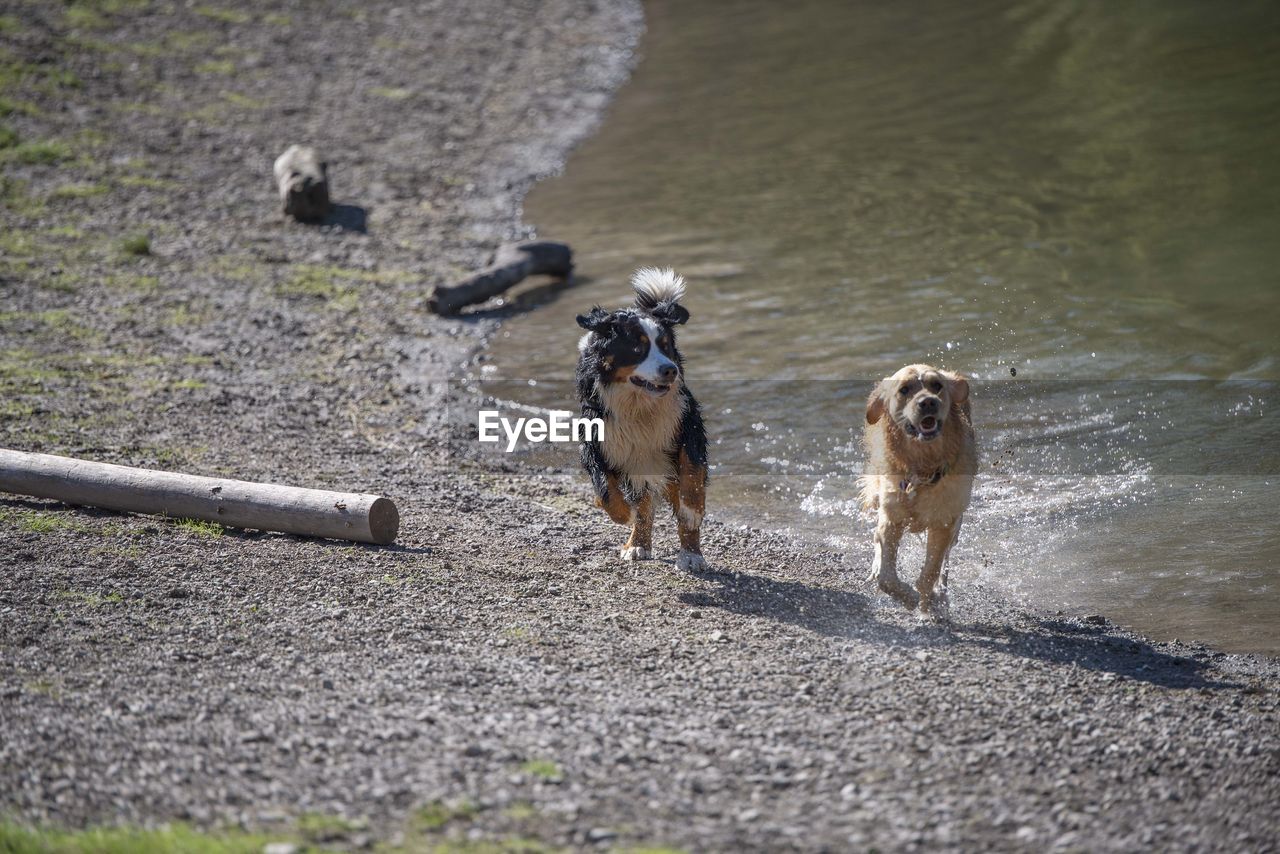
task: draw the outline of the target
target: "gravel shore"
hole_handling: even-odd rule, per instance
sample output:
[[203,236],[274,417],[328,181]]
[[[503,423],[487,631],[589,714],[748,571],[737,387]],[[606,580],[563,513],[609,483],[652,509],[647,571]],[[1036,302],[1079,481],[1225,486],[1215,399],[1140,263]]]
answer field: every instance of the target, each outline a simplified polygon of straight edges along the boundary
[[[68,6],[25,2],[0,18],[0,446],[150,467],[391,495],[402,510],[399,544],[382,549],[120,515],[7,496],[0,506],[0,816],[51,826],[187,821],[199,827],[322,828],[317,840],[341,849],[395,843],[406,835],[468,850],[661,846],[685,850],[1275,850],[1280,833],[1279,668],[1274,660],[1141,639],[1106,623],[1014,608],[989,589],[953,586],[953,626],[922,625],[861,584],[870,551],[839,556],[711,518],[703,538],[717,571],[692,575],[674,568],[674,532],[658,528],[659,561],[622,565],[614,555],[623,533],[589,504],[585,480],[459,452],[448,411],[475,405],[450,385],[511,307],[446,321],[426,313],[427,290],[481,265],[498,240],[527,233],[518,216],[522,193],[592,130],[631,65],[643,21],[633,0],[175,5],[139,2]],[[338,211],[334,224],[316,229],[282,222],[269,178],[273,156],[299,140],[327,150]]]

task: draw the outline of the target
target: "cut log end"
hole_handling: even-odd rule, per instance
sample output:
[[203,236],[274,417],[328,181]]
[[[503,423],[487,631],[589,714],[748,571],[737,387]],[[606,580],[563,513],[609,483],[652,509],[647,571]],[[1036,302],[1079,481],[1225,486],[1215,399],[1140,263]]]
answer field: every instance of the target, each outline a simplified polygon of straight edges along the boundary
[[374,543],[380,545],[389,545],[393,543],[398,533],[399,525],[399,514],[395,505],[389,498],[379,497],[371,505],[368,512],[368,520],[371,538]]

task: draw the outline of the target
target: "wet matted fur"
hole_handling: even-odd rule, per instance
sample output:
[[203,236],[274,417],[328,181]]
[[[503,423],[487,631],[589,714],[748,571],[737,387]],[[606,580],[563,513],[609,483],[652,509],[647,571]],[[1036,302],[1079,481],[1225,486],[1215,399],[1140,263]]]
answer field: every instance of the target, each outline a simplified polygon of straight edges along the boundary
[[699,405],[685,383],[683,360],[676,346],[675,327],[688,321],[689,313],[679,302],[684,293],[684,280],[670,269],[642,268],[631,279],[636,295],[634,306],[610,312],[597,306],[576,320],[588,332],[580,339],[576,382],[582,415],[604,420],[604,440],[583,442],[581,460],[593,483],[598,503],[616,523],[631,525],[631,534],[621,551],[623,560],[643,560],[652,558],[652,527],[655,501],[667,500],[676,518],[680,543],[678,566],[689,570],[707,567],[700,548],[700,528],[705,508],[707,469],[706,439]]
[[[867,403],[864,439],[868,464],[861,482],[863,508],[876,511],[875,554],[870,580],[911,610],[918,605],[923,613],[945,612],[947,579],[943,577],[941,590],[934,592],[944,565],[959,535],[963,515],[969,504],[978,461],[975,432],[972,428],[968,381],[959,374],[921,364],[906,366],[877,385]],[[895,567],[900,538],[907,532],[927,532],[926,559],[914,591],[899,579]]]

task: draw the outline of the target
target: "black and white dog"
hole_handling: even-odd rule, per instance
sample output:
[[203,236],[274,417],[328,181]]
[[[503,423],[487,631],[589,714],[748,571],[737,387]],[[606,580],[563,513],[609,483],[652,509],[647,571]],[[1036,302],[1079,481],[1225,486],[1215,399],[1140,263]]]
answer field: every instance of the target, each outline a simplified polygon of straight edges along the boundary
[[579,325],[589,331],[579,340],[580,355],[576,373],[577,391],[583,416],[604,419],[603,441],[585,441],[580,452],[583,464],[592,480],[598,503],[616,523],[631,525],[631,534],[621,552],[622,560],[643,560],[652,558],[652,527],[655,502],[666,496],[678,524],[680,550],[677,562],[681,569],[698,570],[707,568],[700,549],[700,528],[704,512],[707,471],[706,437],[698,403],[684,383],[682,358],[676,346],[674,328],[688,320],[689,312],[679,304],[685,289],[684,280],[671,269],[642,268],[631,278],[636,295],[635,306],[610,312],[596,306],[590,313],[576,317]]

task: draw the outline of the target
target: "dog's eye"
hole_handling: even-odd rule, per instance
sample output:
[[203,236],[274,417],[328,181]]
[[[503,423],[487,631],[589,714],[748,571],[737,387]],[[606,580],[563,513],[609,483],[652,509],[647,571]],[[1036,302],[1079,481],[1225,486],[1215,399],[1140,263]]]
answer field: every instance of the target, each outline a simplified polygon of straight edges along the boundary
[[936,393],[941,392],[942,387],[941,383],[935,380],[929,384],[930,390]]
[[904,384],[899,390],[899,395],[905,396],[910,393],[910,386]]

